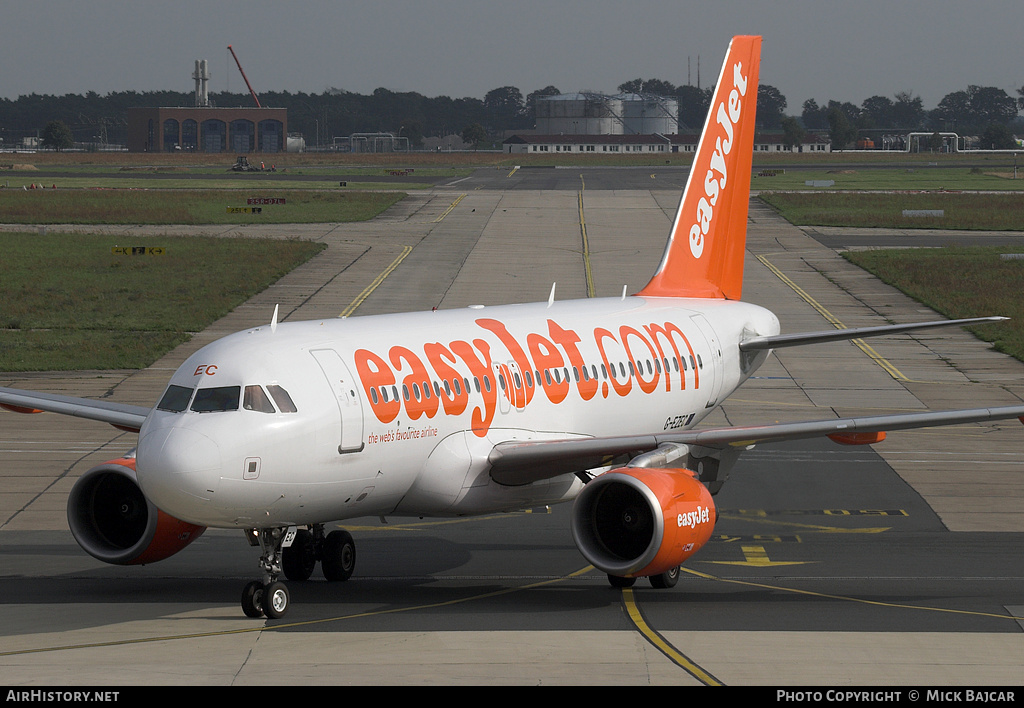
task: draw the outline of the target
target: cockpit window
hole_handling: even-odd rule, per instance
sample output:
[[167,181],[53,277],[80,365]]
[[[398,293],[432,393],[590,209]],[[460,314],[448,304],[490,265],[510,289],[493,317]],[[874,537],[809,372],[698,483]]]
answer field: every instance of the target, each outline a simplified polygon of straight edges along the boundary
[[277,405],[278,409],[283,413],[293,413],[298,411],[290,396],[287,391],[280,386],[271,384],[267,386],[267,389]]
[[238,410],[241,386],[230,386],[228,387],[221,387],[201,389],[197,391],[190,409],[195,412],[208,412],[229,411]]
[[275,413],[275,409],[271,403],[269,398],[260,385],[250,385],[245,387],[243,398],[243,408],[247,410],[251,410],[264,413]]
[[184,411],[187,407],[194,389],[192,389],[176,385],[170,385],[161,400],[157,405],[157,410],[167,411],[177,413]]

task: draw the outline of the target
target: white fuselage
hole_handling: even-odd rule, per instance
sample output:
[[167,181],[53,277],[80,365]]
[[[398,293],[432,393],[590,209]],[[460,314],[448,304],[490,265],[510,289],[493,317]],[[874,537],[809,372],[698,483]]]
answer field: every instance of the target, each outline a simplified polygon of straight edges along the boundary
[[573,474],[515,487],[500,485],[489,478],[487,458],[494,445],[503,441],[642,434],[692,428],[763,361],[764,355],[742,361],[737,345],[741,338],[778,334],[778,318],[761,307],[735,301],[627,297],[312,321],[265,326],[228,336],[199,350],[174,373],[166,396],[142,426],[137,456],[138,477],[144,492],[159,508],[183,520],[212,527],[256,527],[314,523],[370,515],[457,515],[481,513],[570,500],[583,485]]

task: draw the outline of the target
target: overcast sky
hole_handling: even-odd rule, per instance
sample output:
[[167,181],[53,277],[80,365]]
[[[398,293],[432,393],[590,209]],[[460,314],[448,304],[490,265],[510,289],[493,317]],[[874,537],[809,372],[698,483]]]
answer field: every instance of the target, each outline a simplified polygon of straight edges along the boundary
[[788,100],[787,113],[798,114],[805,99],[860,102],[871,96],[910,91],[933,109],[945,94],[974,84],[1001,88],[1014,98],[1024,82],[1024,0],[813,0],[505,0],[315,0],[286,2],[221,0],[34,0],[7,3],[0,15],[0,97],[133,90],[195,90],[191,77],[195,59],[208,59],[212,73],[210,91],[245,92],[245,85],[226,48],[232,44],[256,93],[279,90],[318,93],[332,87],[368,94],[378,87],[427,95],[482,98],[492,88],[511,85],[526,94],[552,84],[562,91],[614,92],[619,84],[638,77],[696,84],[698,56],[702,87],[714,82],[732,34],[763,35],[761,81],[779,88]]

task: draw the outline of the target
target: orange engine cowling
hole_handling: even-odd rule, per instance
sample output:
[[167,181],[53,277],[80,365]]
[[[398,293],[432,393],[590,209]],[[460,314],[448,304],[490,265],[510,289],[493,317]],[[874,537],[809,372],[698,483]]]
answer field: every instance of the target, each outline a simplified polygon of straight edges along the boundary
[[575,501],[572,516],[572,533],[577,546],[586,559],[600,570],[614,576],[637,577],[658,575],[678,566],[702,547],[710,539],[717,516],[711,494],[691,470],[656,468],[620,468],[601,475],[586,485]]
[[129,457],[110,461],[89,470],[76,482],[69,496],[67,510],[68,521],[73,535],[81,547],[92,556],[104,562],[120,565],[131,565],[155,562],[175,554],[201,535],[206,528],[181,521],[161,511],[144,496],[137,480],[134,457]]

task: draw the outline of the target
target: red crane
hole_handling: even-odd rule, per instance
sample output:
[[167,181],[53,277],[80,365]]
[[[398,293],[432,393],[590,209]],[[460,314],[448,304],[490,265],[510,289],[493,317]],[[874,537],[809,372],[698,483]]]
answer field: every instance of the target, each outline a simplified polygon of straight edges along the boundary
[[231,53],[246,84],[258,108],[262,108],[257,96],[248,80],[242,67],[231,45],[228,45],[228,48]]

